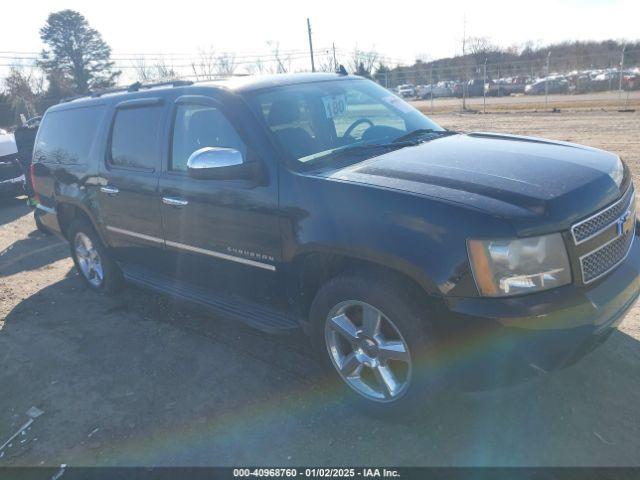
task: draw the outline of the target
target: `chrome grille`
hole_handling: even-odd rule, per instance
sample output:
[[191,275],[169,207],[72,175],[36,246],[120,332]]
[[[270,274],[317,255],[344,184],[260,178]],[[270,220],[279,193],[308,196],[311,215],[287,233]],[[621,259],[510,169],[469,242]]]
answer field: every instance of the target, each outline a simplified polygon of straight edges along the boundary
[[620,200],[603,210],[588,218],[574,225],[571,229],[575,244],[578,245],[592,238],[599,233],[609,227],[618,220],[628,208],[635,195],[631,186]]
[[617,266],[626,256],[631,246],[634,236],[634,230],[615,239],[596,250],[580,258],[583,279],[584,283],[589,283],[599,278],[607,273]]
[[[636,219],[635,193],[630,189],[622,199],[603,211],[572,227],[575,241],[575,229],[589,222],[593,225],[598,225],[598,229],[594,227],[595,233],[591,233],[583,240],[575,244],[581,243],[598,235],[619,222],[626,212],[632,219],[632,228],[625,233],[621,231],[620,224],[618,228],[618,236],[612,239],[610,233],[606,234],[609,240],[579,258],[583,282],[587,284],[596,280],[612,270],[625,259],[634,241]],[[616,212],[615,217],[609,212]],[[606,221],[599,220],[606,217]]]

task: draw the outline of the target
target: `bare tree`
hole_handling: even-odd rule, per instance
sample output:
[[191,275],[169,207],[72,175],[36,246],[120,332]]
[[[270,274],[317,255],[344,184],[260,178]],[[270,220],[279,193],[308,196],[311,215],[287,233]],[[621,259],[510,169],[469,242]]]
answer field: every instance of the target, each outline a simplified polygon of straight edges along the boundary
[[20,66],[12,66],[8,75],[4,80],[5,93],[8,95],[12,108],[16,114],[24,113],[28,117],[36,115],[36,102],[38,95],[42,93],[43,79],[35,75],[33,69],[27,70]]
[[179,75],[173,66],[167,64],[163,58],[152,64],[148,64],[142,56],[134,61],[133,67],[138,81],[143,82],[166,81],[178,79]]
[[216,65],[217,63],[215,51],[212,46],[207,49],[200,49],[197,62],[192,62],[191,67],[196,80],[210,80],[216,77]]
[[361,50],[356,46],[352,55],[350,66],[351,68],[356,74],[368,77],[372,75],[378,66],[379,54],[376,50],[366,51]]
[[316,55],[316,70],[320,72],[331,72],[335,71],[336,67],[334,65],[334,61],[332,53],[328,51],[324,52]]
[[153,68],[148,65],[144,57],[140,57],[133,61],[133,67],[137,80],[141,82],[148,82],[154,79],[154,75]]
[[177,80],[180,76],[172,66],[165,63],[164,60],[160,60],[158,63],[154,64],[155,76],[155,80],[161,81]]
[[290,67],[291,60],[290,56],[283,57],[280,53],[279,44],[278,42],[268,41],[267,44],[272,50],[272,54],[274,58],[276,64],[275,69],[276,73],[287,73]]
[[483,64],[489,53],[495,52],[499,49],[494,45],[493,45],[488,37],[468,37],[466,40],[466,51],[474,58],[475,66],[477,67]]
[[216,53],[212,46],[207,49],[200,49],[198,56],[198,62],[191,62],[191,68],[196,79],[197,80],[212,80],[216,75]]
[[237,67],[235,59],[235,55],[230,53],[222,53],[216,57],[216,61],[215,68],[217,74],[223,76],[228,76],[233,75]]
[[235,55],[230,53],[225,53],[217,54],[212,46],[207,49],[201,49],[199,53],[199,57],[197,61],[191,63],[191,69],[196,80],[211,80],[223,76],[229,76],[233,74],[238,66],[235,59]]
[[245,67],[246,70],[248,74],[257,74],[255,73],[262,74],[268,71],[266,66],[260,57],[257,57],[252,63],[248,63]]

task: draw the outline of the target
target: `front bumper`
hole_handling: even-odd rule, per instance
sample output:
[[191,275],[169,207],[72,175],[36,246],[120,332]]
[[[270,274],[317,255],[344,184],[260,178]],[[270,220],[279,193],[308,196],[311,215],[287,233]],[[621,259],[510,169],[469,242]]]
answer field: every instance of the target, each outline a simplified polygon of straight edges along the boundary
[[464,389],[479,389],[510,384],[546,372],[573,364],[608,338],[640,295],[640,242],[637,237],[625,261],[601,280],[587,288],[571,285],[535,294],[509,298],[447,298],[447,326],[439,356],[441,369],[448,371],[446,377],[457,387]]

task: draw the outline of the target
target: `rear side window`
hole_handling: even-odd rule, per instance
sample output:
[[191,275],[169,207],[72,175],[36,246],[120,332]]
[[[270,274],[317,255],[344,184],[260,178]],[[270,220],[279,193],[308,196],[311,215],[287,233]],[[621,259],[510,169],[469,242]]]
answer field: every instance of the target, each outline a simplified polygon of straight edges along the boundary
[[91,149],[99,131],[100,123],[103,117],[105,110],[104,106],[95,106],[56,111],[48,113],[40,126],[34,151],[34,159],[39,162],[66,165],[82,165],[87,164]]
[[160,134],[163,111],[163,106],[152,106],[150,107],[124,108],[117,111],[114,122],[111,136],[109,162],[112,166],[119,167],[153,171],[159,163],[160,145]]

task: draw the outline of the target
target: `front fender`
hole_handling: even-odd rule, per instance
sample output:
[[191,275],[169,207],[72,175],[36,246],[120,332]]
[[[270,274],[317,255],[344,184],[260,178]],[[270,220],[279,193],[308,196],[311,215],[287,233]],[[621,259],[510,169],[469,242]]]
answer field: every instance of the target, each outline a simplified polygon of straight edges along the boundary
[[395,190],[289,172],[281,177],[281,193],[283,245],[283,257],[286,263],[301,254],[317,251],[322,251],[345,255],[380,264],[398,271],[412,278],[430,294],[456,296],[477,296],[478,292],[470,270],[465,242],[471,234],[475,238],[515,236],[515,231],[508,222],[460,205]]

